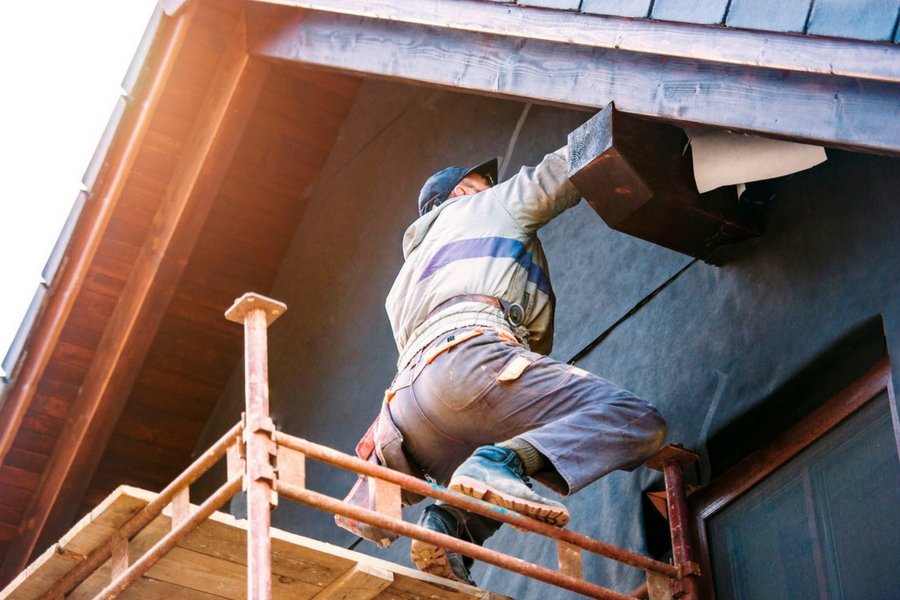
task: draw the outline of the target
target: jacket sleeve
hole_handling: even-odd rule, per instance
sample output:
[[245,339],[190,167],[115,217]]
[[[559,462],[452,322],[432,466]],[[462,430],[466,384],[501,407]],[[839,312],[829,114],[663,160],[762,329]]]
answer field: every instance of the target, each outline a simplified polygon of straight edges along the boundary
[[524,167],[514,176],[492,189],[511,216],[524,230],[531,232],[535,231],[567,209],[577,204],[581,197],[579,192],[568,179],[568,148],[564,146],[555,152],[547,155],[536,167]]

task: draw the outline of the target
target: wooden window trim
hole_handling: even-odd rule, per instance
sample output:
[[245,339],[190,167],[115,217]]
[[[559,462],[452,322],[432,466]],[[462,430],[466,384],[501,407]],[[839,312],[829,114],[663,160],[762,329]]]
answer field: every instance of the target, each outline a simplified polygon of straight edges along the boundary
[[870,370],[844,390],[761,448],[747,456],[707,486],[690,497],[689,502],[694,521],[695,543],[703,575],[701,579],[702,597],[711,599],[715,597],[711,573],[711,564],[706,524],[707,520],[768,476],[828,432],[853,414],[884,391],[888,391],[895,440],[900,440],[889,358],[885,356]]

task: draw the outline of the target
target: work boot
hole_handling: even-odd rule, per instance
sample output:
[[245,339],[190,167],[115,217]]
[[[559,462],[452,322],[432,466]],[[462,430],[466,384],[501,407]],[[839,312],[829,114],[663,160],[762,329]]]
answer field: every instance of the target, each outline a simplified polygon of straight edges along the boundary
[[[419,570],[434,575],[450,579],[471,585],[476,585],[469,575],[473,560],[460,554],[432,544],[418,540],[413,540],[411,544],[411,559]],[[465,527],[462,516],[458,514],[459,510],[453,507],[434,504],[427,507],[419,518],[418,525],[433,531],[471,542],[473,541]]]
[[565,506],[559,502],[543,497],[534,492],[523,477],[523,463],[514,451],[496,446],[482,446],[457,468],[450,479],[449,488],[475,498],[497,505],[550,524],[562,527],[570,521],[570,515]]

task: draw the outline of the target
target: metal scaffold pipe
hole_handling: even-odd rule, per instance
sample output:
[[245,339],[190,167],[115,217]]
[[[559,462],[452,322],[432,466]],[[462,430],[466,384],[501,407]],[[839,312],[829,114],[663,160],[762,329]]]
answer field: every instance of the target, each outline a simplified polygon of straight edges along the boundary
[[274,503],[274,471],[271,458],[275,455],[275,445],[272,439],[274,428],[269,415],[267,341],[267,327],[287,309],[284,304],[257,294],[249,293],[237,299],[225,315],[229,320],[243,324],[245,336],[245,418],[244,438],[246,449],[245,489],[247,494],[248,556],[247,600],[269,600],[271,596],[271,508]]

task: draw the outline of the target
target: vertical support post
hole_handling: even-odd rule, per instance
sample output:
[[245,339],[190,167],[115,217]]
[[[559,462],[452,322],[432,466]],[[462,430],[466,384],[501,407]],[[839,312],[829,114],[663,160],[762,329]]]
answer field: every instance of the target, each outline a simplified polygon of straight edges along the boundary
[[272,463],[275,450],[273,439],[274,426],[269,416],[267,338],[267,327],[287,309],[284,304],[254,293],[249,293],[237,299],[225,315],[227,319],[244,325],[245,343],[245,417],[244,440],[246,447],[245,485],[247,498],[247,517],[248,523],[247,546],[247,600],[271,600],[271,541],[270,537],[271,509],[275,497],[273,487],[275,475]]
[[665,447],[646,464],[651,468],[662,471],[666,489],[668,519],[671,537],[674,563],[679,572],[679,578],[673,582],[672,597],[683,600],[699,600],[699,565],[694,561],[689,530],[689,516],[686,499],[686,490],[684,480],[684,467],[697,461],[699,457],[694,453],[677,446],[671,445]]

